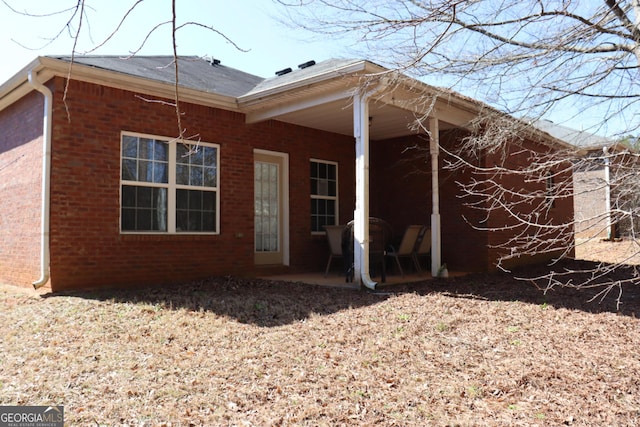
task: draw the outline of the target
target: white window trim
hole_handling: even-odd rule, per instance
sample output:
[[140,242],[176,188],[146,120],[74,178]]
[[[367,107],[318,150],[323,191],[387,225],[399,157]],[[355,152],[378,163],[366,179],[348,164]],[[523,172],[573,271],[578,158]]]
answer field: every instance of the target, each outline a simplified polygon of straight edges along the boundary
[[[176,184],[177,144],[177,139],[169,137],[149,134],[125,131],[121,131],[120,137],[119,152],[120,170],[119,199],[118,203],[119,209],[119,226],[120,234],[127,235],[170,235],[174,236],[183,235],[220,235],[220,145],[218,144],[198,141],[198,146],[216,147],[216,187],[212,187],[181,185]],[[166,142],[169,148],[168,159],[168,184],[122,180],[122,152],[123,136],[128,136],[153,139]],[[122,230],[122,185],[144,186],[148,187],[167,188],[167,231],[132,231]],[[215,205],[216,204],[215,232],[180,231],[176,231],[176,189],[187,189],[192,190],[215,191],[216,195]]]
[[[340,216],[339,215],[339,164],[338,162],[315,158],[310,158],[309,162],[323,163],[328,164],[335,165],[336,169],[336,196],[326,196],[316,195],[310,194],[310,199],[314,199],[335,200],[335,212],[336,224],[333,225],[338,225]],[[323,235],[326,233],[323,231],[312,231],[311,234],[314,235]]]

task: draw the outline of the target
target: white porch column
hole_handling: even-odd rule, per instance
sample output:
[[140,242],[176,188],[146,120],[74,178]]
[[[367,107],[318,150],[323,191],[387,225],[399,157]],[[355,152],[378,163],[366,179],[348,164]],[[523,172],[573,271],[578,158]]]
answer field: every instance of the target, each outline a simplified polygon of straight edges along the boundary
[[431,254],[431,272],[433,277],[437,276],[441,267],[441,231],[439,205],[439,185],[438,174],[439,168],[438,164],[439,148],[439,122],[437,118],[429,118],[429,132],[431,164],[432,188],[432,201],[431,232],[432,245]]
[[605,197],[606,219],[606,227],[607,237],[610,241],[614,237],[612,232],[611,209],[610,192],[611,194],[610,177],[610,161],[609,156],[608,147],[603,147],[604,161],[605,166],[604,167],[605,191]]
[[369,271],[369,111],[368,98],[371,94],[361,91],[354,95],[353,106],[354,131],[356,154],[355,172],[356,176],[356,196],[354,216],[354,281],[374,290],[377,283],[370,278]]

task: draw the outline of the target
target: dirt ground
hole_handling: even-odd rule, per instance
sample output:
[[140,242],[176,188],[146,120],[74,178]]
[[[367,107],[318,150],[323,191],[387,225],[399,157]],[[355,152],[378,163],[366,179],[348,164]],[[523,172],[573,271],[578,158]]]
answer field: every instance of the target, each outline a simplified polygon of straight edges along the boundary
[[584,260],[599,261],[610,263],[622,263],[636,265],[640,265],[640,246],[636,240],[628,240],[610,241],[599,239],[581,239],[576,242],[576,258]]
[[[370,292],[316,287],[302,284],[217,278],[166,288],[131,291],[85,292],[39,296],[0,287],[0,405],[64,405],[67,426],[330,426],[353,425],[412,426],[640,426],[640,322],[640,291],[633,285],[627,286],[618,307],[613,294],[589,303],[592,292],[558,288],[545,294],[530,284],[502,274],[436,280]],[[556,267],[577,269],[597,265],[590,261],[573,261]],[[614,247],[593,246],[608,255]],[[632,268],[620,274],[633,274]]]

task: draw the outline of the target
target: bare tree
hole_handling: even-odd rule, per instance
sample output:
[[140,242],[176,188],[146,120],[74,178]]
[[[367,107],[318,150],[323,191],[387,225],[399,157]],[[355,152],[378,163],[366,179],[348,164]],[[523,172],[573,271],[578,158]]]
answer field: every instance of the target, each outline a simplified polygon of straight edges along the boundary
[[[113,24],[112,29],[104,38],[94,43],[92,47],[81,53],[78,49],[78,44],[84,37],[93,40],[90,29],[91,13],[93,9],[87,0],[76,0],[74,5],[49,12],[32,11],[21,9],[7,0],[0,0],[11,12],[36,19],[50,18],[54,16],[60,16],[64,18],[61,28],[54,34],[45,39],[45,46],[65,36],[72,38],[71,59],[63,98],[65,106],[74,63],[74,59],[77,54],[91,54],[107,44],[116,36],[126,22],[131,20],[132,13],[143,4],[145,0],[131,0],[130,4]],[[152,35],[166,27],[170,27],[170,38],[167,44],[171,46],[173,59],[166,67],[173,67],[175,78],[173,103],[165,103],[174,108],[177,128],[176,139],[186,145],[196,147],[190,141],[197,139],[199,135],[189,135],[187,130],[182,126],[182,113],[180,105],[180,77],[178,43],[178,33],[182,30],[189,27],[197,27],[220,37],[240,51],[245,51],[226,35],[212,26],[199,22],[192,21],[180,22],[176,8],[177,0],[171,0],[167,15],[168,19],[161,22],[154,22],[137,46],[133,47],[124,58],[129,58],[138,54],[144,47]],[[71,118],[67,107],[67,117]]]
[[524,113],[539,115],[572,105],[574,114],[584,115],[586,110],[596,111],[601,120],[597,125],[605,127],[610,120],[623,118],[627,125],[623,132],[634,133],[640,123],[632,110],[640,95],[637,81],[640,33],[636,16],[640,7],[636,0],[615,1],[555,0],[480,0],[466,1],[444,0],[403,0],[377,1],[355,0],[277,0],[297,15],[295,20],[309,30],[337,37],[350,33],[387,65],[403,70],[415,77],[429,77],[429,81],[457,89],[470,96],[486,101],[510,114]]
[[[435,85],[452,89],[494,106],[472,123],[454,146],[440,146],[445,155],[445,169],[461,171],[460,193],[467,206],[482,213],[466,219],[472,227],[504,234],[505,238],[492,248],[500,252],[500,265],[507,270],[513,258],[553,253],[556,259],[572,256],[575,244],[573,236],[574,218],[558,217],[551,207],[571,200],[573,195],[573,172],[608,168],[608,178],[599,180],[595,186],[611,195],[610,210],[591,217],[593,229],[605,229],[612,224],[627,224],[627,234],[636,240],[639,183],[637,151],[625,149],[602,151],[596,156],[586,156],[583,149],[546,145],[535,137],[536,127],[531,125],[543,117],[561,117],[563,121],[581,120],[580,125],[585,131],[608,133],[613,139],[638,132],[637,104],[640,100],[639,74],[640,52],[640,2],[636,0],[469,0],[278,0],[304,29],[327,36],[356,40],[364,50],[375,52],[375,59],[387,66]],[[604,265],[584,273],[581,282],[570,281],[576,271],[555,271],[537,278],[547,290],[558,285],[599,288],[603,294],[639,280],[636,271],[621,278],[611,274],[618,266]]]

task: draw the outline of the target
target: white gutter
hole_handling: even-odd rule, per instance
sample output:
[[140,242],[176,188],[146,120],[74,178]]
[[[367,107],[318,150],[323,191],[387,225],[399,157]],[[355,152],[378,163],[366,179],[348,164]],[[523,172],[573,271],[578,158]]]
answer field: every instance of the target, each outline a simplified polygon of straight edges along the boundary
[[36,90],[43,94],[45,99],[44,105],[43,122],[43,134],[42,185],[41,204],[42,202],[41,219],[41,237],[40,260],[40,278],[32,284],[36,290],[45,285],[48,281],[50,276],[49,272],[50,262],[49,242],[50,202],[51,137],[52,131],[52,119],[53,97],[52,92],[38,80],[37,75],[32,69],[28,74],[28,80],[30,85]]
[[369,97],[383,89],[385,84],[367,92],[366,90],[358,91],[354,96],[353,105],[354,133],[356,148],[356,201],[354,215],[354,281],[361,284],[374,291],[377,283],[371,279],[369,271],[369,153]]
[[436,118],[429,118],[429,134],[431,165],[432,189],[432,204],[431,227],[431,237],[432,241],[431,256],[431,271],[432,277],[436,277],[440,276],[442,272],[441,265],[441,225],[439,207],[439,181],[438,177],[439,171],[438,159],[439,153],[439,120]]

